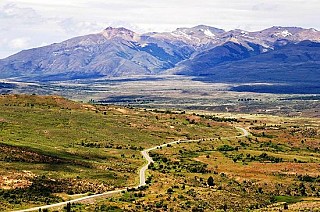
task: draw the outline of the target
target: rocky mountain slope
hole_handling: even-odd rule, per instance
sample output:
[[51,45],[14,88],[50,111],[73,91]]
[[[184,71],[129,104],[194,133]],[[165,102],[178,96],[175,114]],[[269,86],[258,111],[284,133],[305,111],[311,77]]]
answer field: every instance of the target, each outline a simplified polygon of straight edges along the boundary
[[[313,74],[319,74],[319,53],[320,32],[314,29],[306,29],[295,27],[274,27],[256,32],[249,32],[239,29],[227,31],[208,26],[201,25],[191,28],[180,28],[171,32],[138,34],[125,28],[116,28],[108,27],[100,33],[73,38],[66,41],[39,48],[25,50],[0,61],[0,78],[17,78],[21,80],[44,81],[52,81],[106,77],[141,75],[156,75],[165,73],[207,77],[205,79],[222,81],[234,79],[231,75],[234,71],[241,75],[241,79],[255,79],[250,81],[265,81],[273,75],[277,75],[277,71],[283,67],[282,71],[289,71],[296,73],[302,73],[301,70],[306,70]],[[258,73],[267,69],[268,77],[264,78]],[[247,76],[248,72],[256,74],[257,78]],[[310,42],[301,42],[309,39]]]
[[166,40],[154,39],[147,36],[141,36],[131,31],[124,28],[113,28],[109,27],[99,34],[94,34],[75,38],[59,43],[35,49],[26,50],[2,60],[0,60],[0,77],[19,77],[38,80],[64,80],[82,78],[93,78],[105,76],[152,75],[173,67],[178,62],[189,58],[194,51],[192,47],[180,41],[171,42]]

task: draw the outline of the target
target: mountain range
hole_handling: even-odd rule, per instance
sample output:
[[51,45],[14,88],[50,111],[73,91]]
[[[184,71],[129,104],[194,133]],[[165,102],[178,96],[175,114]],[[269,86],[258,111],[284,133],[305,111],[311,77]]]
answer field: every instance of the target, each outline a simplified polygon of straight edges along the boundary
[[87,79],[103,77],[118,77],[140,75],[151,75],[172,74],[194,76],[200,80],[216,82],[266,82],[312,84],[318,91],[320,82],[320,32],[315,29],[307,29],[296,27],[273,27],[259,31],[251,32],[238,29],[228,31],[203,25],[190,28],[179,28],[172,32],[151,32],[143,34],[138,34],[125,28],[118,28],[108,27],[99,33],[73,38],[60,43],[56,43],[46,46],[22,51],[4,59],[0,60],[0,78],[13,78],[25,81],[56,81],[78,79]]

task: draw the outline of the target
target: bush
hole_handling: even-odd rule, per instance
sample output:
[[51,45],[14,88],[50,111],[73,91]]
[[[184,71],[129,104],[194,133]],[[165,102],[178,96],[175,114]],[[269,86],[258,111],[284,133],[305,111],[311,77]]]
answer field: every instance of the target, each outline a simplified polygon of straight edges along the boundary
[[299,181],[310,182],[320,182],[320,176],[314,177],[311,176],[306,174],[307,175],[298,175],[297,178]]
[[231,146],[224,144],[226,145],[220,146],[217,148],[219,152],[220,151],[234,151],[235,149],[235,148]]
[[168,194],[172,194],[174,192],[172,188],[169,188],[167,191]]
[[95,211],[104,212],[111,211],[109,212],[114,211],[122,211],[119,207],[115,206],[109,206],[102,204],[104,205],[99,206],[101,207],[97,207],[96,206]]
[[215,184],[214,185],[214,180],[212,176],[210,176],[207,181],[207,184],[210,186],[214,186]]

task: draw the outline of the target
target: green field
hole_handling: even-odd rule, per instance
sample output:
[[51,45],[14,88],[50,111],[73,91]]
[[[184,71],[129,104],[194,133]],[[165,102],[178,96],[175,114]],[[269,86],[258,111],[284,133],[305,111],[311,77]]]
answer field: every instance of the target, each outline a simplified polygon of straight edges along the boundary
[[[127,211],[278,211],[288,207],[288,211],[319,211],[320,205],[320,150],[319,120],[307,118],[293,118],[263,115],[235,114],[220,114],[220,117],[232,117],[238,121],[229,122],[228,126],[241,126],[249,130],[251,135],[247,137],[233,138],[234,134],[212,137],[203,136],[203,140],[191,143],[182,143],[156,150],[150,153],[155,162],[150,167],[149,175],[150,183],[149,188],[143,191],[130,191],[124,195],[101,200],[92,205],[84,205],[80,206],[86,210],[99,211],[102,207],[115,207]],[[210,120],[211,115],[205,115],[201,114],[195,114],[194,120],[197,116],[200,120]],[[212,176],[213,184],[209,186],[208,180]],[[220,119],[214,118],[217,122]]]
[[2,95],[0,99],[0,171],[1,175],[0,182],[0,199],[1,203],[0,210],[23,208],[55,202],[72,198],[72,194],[80,194],[88,192],[95,193],[136,185],[138,181],[138,170],[144,163],[139,150],[178,139],[191,139],[198,138],[204,135],[211,137],[222,134],[233,134],[237,133],[234,128],[223,123],[214,123],[209,126],[207,122],[199,120],[193,120],[191,115],[168,111],[162,112],[156,112],[109,106],[94,106],[72,102],[63,98],[50,96]]
[[[140,153],[141,150],[180,139],[185,140],[199,139],[195,142],[175,144],[149,152],[154,161],[149,167],[147,174],[148,187],[138,190],[132,190],[110,197],[106,197],[72,205],[72,211],[232,211],[259,210],[264,211],[284,209],[285,202],[291,211],[315,210],[320,207],[320,149],[319,119],[298,117],[298,118],[248,114],[216,114],[200,111],[138,109],[115,106],[93,105],[73,102],[58,96],[0,95],[0,211],[8,211],[44,205],[73,199],[85,195],[100,193],[118,188],[132,187],[138,184],[138,170],[145,162]],[[235,137],[242,134],[236,127],[247,128],[251,135],[244,137]],[[50,211],[62,210],[58,208]]]

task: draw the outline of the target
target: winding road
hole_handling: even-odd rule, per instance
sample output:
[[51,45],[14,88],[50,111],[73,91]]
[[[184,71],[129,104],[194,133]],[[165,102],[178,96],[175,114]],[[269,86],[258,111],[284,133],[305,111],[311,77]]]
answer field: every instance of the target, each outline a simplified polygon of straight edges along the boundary
[[250,135],[250,133],[245,129],[241,127],[236,127],[236,129],[241,130],[243,134],[239,136],[236,136],[236,138],[246,137]]
[[[63,202],[42,206],[26,209],[15,211],[16,212],[22,212],[37,211],[50,208],[66,206],[68,204],[66,203],[71,203],[80,202],[86,200],[104,196],[109,196],[120,193],[127,190],[127,188],[123,188],[125,189],[119,189],[102,193],[83,197]],[[148,153],[153,150],[175,144],[180,143],[184,143],[201,141],[203,139],[198,139],[196,140],[180,140],[174,141],[160,145],[141,151],[142,156],[144,157],[147,162],[144,166],[140,169],[139,174],[140,181],[138,186],[134,187],[135,188],[146,185],[146,172],[148,168],[149,164],[154,162],[152,158],[150,157]],[[242,135],[236,136],[235,137],[237,138],[249,136],[250,134],[247,130],[241,127],[237,127],[235,128],[241,131],[242,131]],[[231,137],[225,137],[228,138],[233,138]]]

